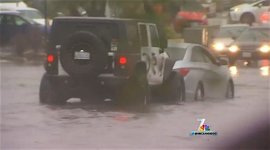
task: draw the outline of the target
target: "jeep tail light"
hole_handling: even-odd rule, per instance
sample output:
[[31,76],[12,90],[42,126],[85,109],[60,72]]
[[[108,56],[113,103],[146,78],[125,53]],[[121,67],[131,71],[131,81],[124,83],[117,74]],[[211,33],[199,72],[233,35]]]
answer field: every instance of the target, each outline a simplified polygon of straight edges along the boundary
[[181,68],[179,71],[180,75],[184,77],[188,74],[190,70],[187,68]]
[[119,56],[119,64],[121,65],[125,65],[127,62],[127,58],[125,56],[121,56],[120,58]]
[[49,63],[53,63],[55,59],[54,55],[50,54],[48,54],[47,57],[47,62]]

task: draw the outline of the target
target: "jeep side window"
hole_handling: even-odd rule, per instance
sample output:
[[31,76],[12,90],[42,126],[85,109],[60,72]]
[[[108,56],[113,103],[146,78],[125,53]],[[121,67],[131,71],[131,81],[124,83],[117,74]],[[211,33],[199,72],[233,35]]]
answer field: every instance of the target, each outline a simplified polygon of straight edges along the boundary
[[148,43],[147,30],[147,26],[145,24],[141,24],[139,25],[140,33],[139,31],[140,35],[141,45],[143,47],[148,47],[149,46]]
[[138,49],[139,45],[138,30],[136,24],[130,23],[128,23],[127,26],[127,35],[128,39],[127,37],[129,47],[132,48],[136,49],[137,47]]
[[151,43],[152,45],[150,46],[155,47],[160,47],[160,44],[158,34],[155,26],[154,25],[150,25],[150,29]]

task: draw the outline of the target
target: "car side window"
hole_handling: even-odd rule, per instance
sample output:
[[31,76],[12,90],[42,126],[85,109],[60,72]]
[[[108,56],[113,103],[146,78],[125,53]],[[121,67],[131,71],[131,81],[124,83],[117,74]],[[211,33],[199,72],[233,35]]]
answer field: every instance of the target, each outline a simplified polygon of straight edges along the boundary
[[261,5],[262,6],[270,6],[270,1],[268,0],[266,0],[262,2]]
[[27,22],[21,18],[17,16],[14,16],[14,21],[15,25],[20,26],[26,24],[27,24]]
[[202,48],[203,52],[202,50],[204,58],[204,59],[206,63],[216,64],[216,60],[206,49]]
[[160,44],[158,35],[157,31],[156,26],[152,25],[148,26],[150,27],[150,31],[151,41],[152,47],[160,47]]
[[144,24],[139,24],[139,28],[140,38],[141,46],[142,46],[146,47],[150,45],[148,45],[149,41],[148,43],[147,32],[147,26]]
[[0,15],[0,25],[2,25],[4,20],[4,15]]
[[196,46],[195,47],[194,46],[192,50],[191,61],[194,62],[205,62],[205,60],[201,49],[199,48],[201,47]]
[[15,25],[14,16],[8,15],[6,17],[6,25]]

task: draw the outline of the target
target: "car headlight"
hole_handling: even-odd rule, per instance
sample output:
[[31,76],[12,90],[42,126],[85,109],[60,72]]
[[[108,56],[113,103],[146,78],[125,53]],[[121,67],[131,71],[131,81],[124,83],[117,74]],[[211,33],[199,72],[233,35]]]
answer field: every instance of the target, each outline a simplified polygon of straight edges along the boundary
[[214,43],[213,46],[214,50],[219,51],[223,51],[225,47],[226,46],[222,43],[218,42],[219,43]]
[[237,7],[233,9],[234,12],[238,12],[239,10],[239,8]]
[[237,45],[233,45],[229,47],[229,51],[233,53],[237,52],[238,50],[239,52],[239,47]]
[[265,44],[266,45],[263,45],[259,48],[260,52],[265,53],[266,53],[270,52],[270,46]]

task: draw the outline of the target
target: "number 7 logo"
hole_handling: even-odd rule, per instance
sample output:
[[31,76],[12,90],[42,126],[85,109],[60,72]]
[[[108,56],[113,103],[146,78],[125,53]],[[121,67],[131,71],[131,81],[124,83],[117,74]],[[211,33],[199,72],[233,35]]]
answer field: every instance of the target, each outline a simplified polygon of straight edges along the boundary
[[202,118],[203,119],[197,119],[200,123],[199,128],[198,126],[198,131],[205,130],[200,127],[203,127],[204,123],[206,119]]

